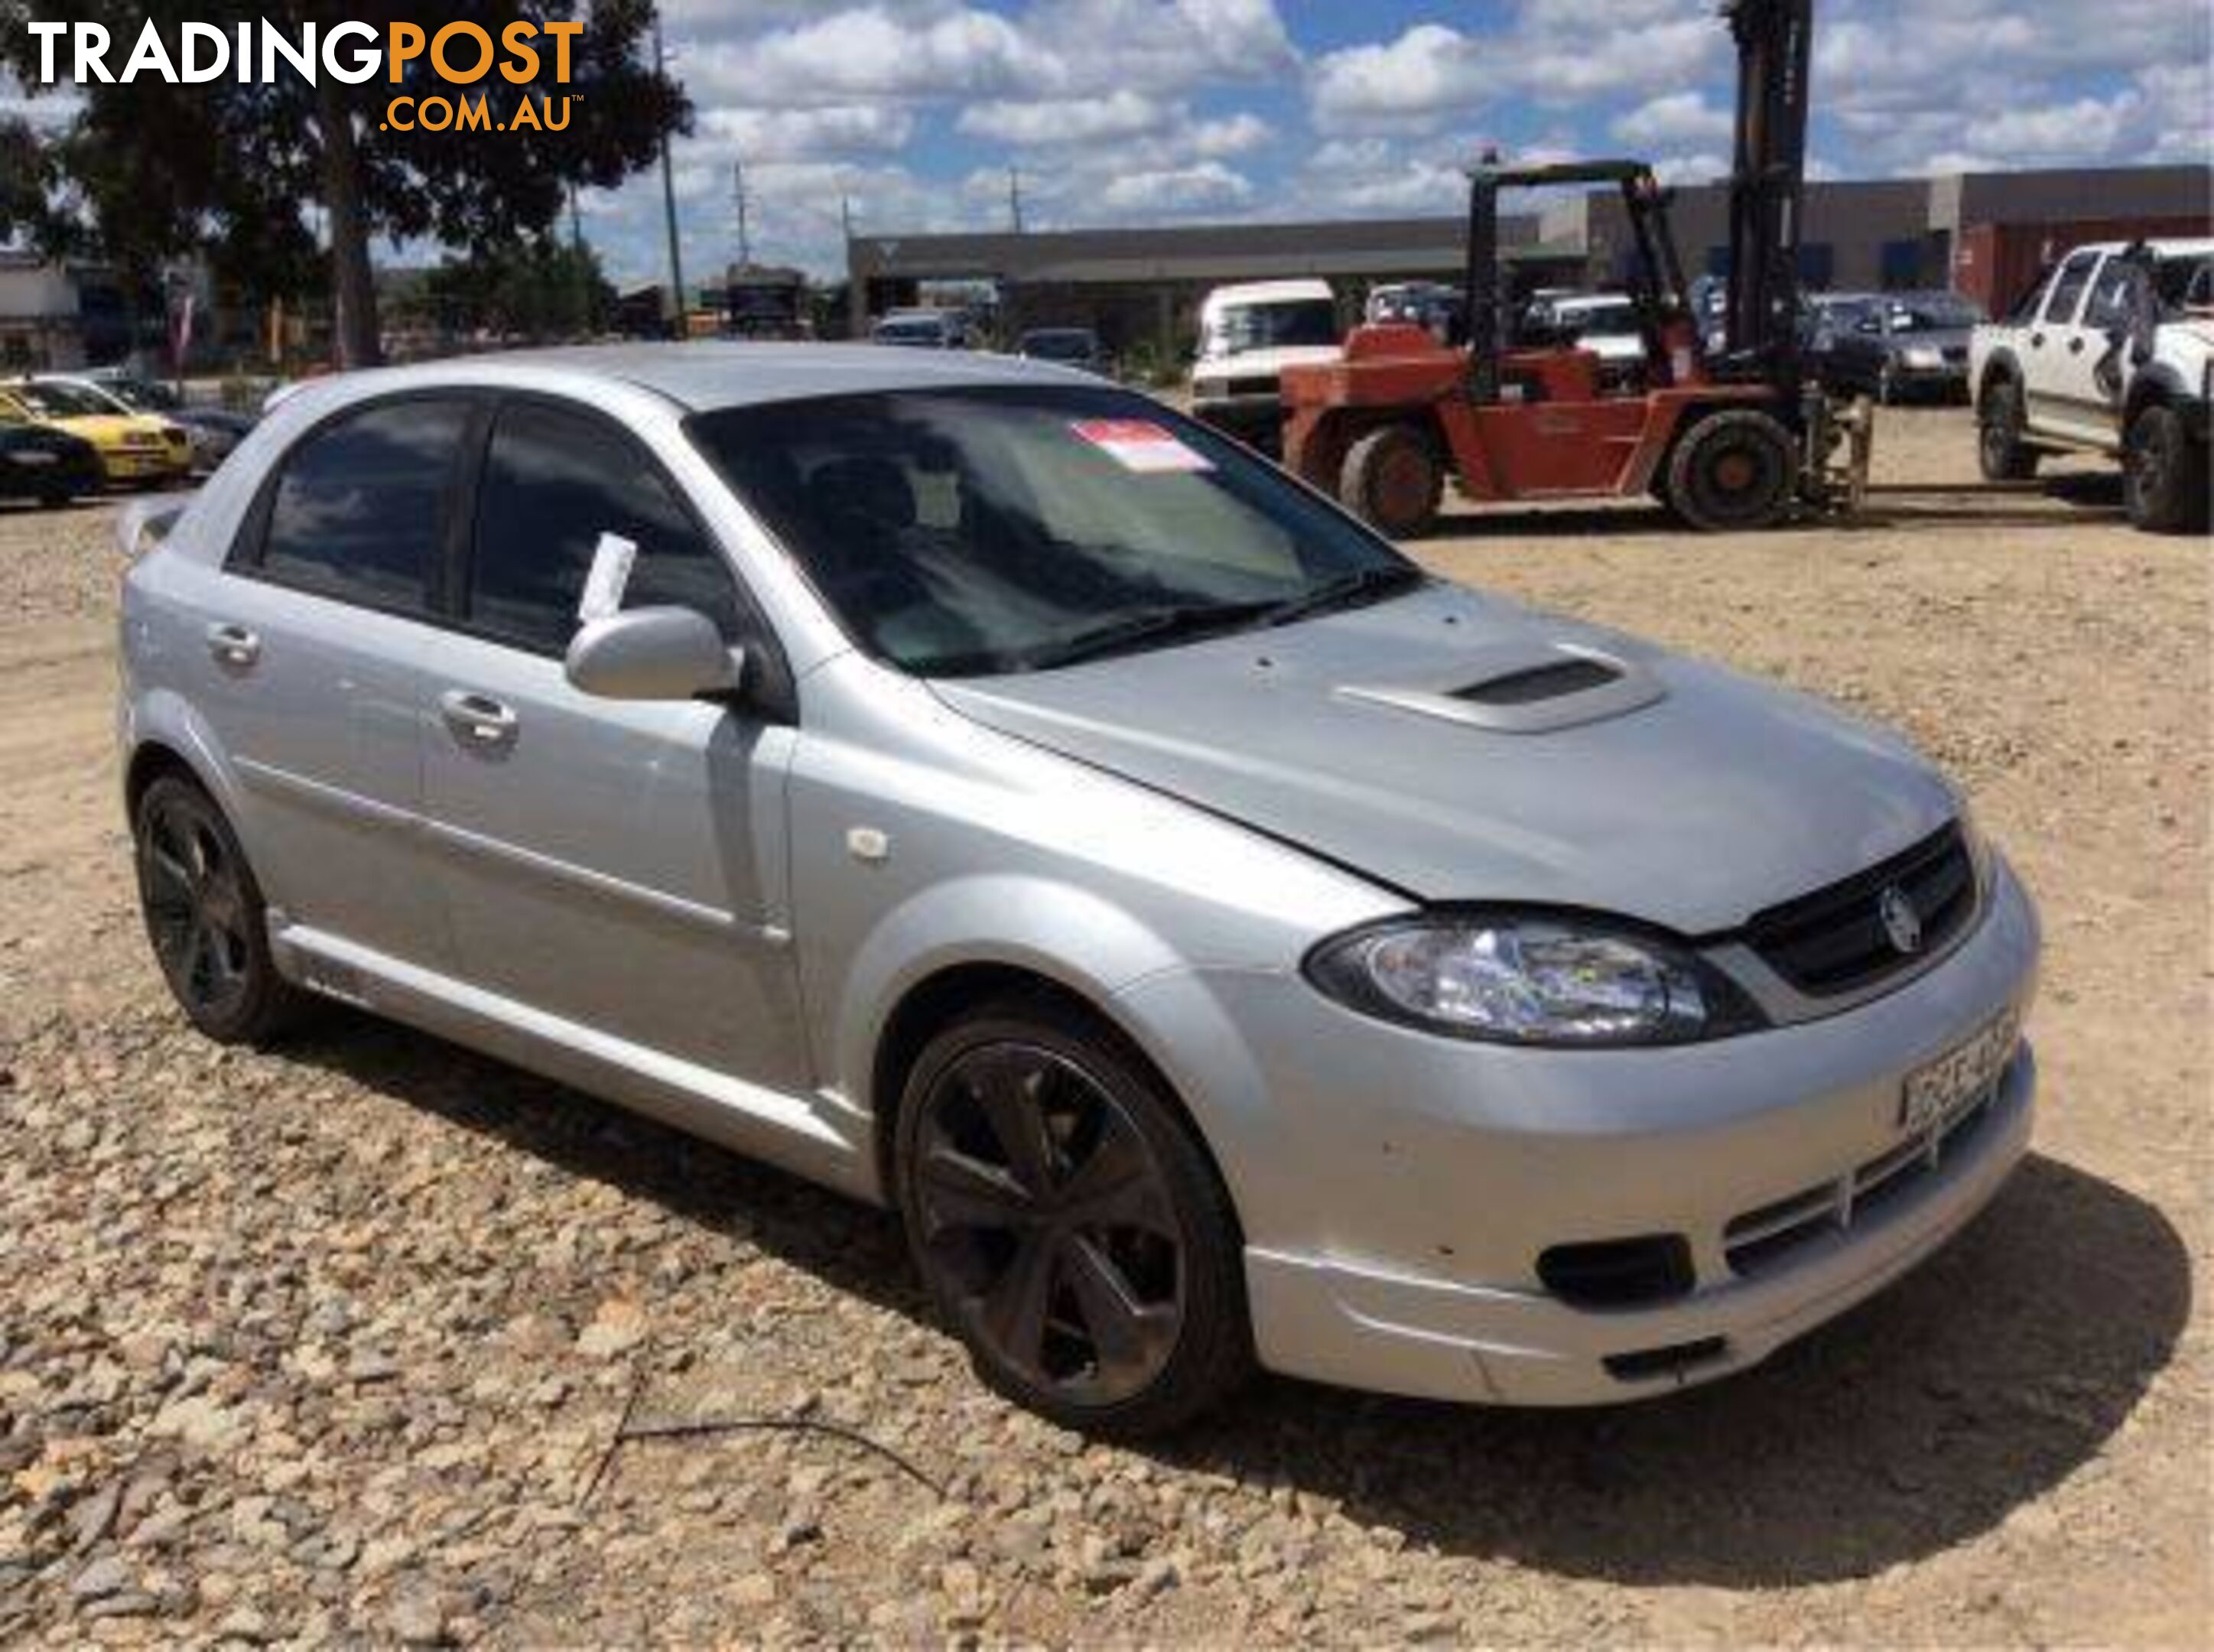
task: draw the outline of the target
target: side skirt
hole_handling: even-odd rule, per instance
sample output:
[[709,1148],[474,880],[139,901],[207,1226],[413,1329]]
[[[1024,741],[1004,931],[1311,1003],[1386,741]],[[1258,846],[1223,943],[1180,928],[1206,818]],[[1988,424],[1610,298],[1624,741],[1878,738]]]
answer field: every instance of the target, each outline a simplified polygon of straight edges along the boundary
[[773,1090],[558,1016],[272,914],[271,945],[278,970],[309,990],[444,1037],[865,1202],[883,1205],[870,1117],[831,1090],[798,1093]]

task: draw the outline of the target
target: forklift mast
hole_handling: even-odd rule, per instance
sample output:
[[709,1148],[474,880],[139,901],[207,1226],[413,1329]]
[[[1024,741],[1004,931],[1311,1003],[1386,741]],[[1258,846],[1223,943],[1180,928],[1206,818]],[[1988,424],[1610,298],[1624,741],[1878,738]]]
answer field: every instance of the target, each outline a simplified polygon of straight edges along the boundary
[[1799,260],[1808,113],[1813,0],[1724,0],[1723,12],[1737,47],[1738,66],[1734,166],[1730,187],[1726,343],[1716,368],[1722,377],[1766,379],[1795,400],[1804,380],[1799,333]]

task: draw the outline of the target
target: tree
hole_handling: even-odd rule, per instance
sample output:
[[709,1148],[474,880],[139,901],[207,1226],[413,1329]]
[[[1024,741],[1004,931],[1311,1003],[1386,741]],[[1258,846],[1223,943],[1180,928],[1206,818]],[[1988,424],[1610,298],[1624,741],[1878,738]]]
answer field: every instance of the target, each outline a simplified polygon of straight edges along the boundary
[[452,332],[485,331],[505,337],[536,341],[572,340],[607,330],[615,297],[590,248],[542,236],[522,238],[465,259],[452,259],[426,273],[407,306],[425,324]]
[[[77,87],[83,106],[44,150],[63,195],[39,220],[37,238],[52,250],[91,251],[130,266],[205,253],[219,277],[260,297],[300,290],[318,260],[303,210],[312,204],[324,211],[340,365],[371,365],[380,356],[370,240],[434,241],[475,257],[554,225],[572,186],[609,187],[655,159],[664,134],[689,130],[690,105],[680,86],[639,61],[639,43],[652,21],[653,0],[449,0],[433,13],[378,0],[199,0],[189,11],[235,43],[238,24],[266,19],[296,42],[304,23],[368,22],[385,39],[391,21],[477,22],[497,41],[511,21],[580,21],[566,86],[554,83],[553,42],[543,36],[539,81],[517,89],[495,73],[466,88],[438,83],[419,58],[397,87],[382,73],[357,86],[321,73],[312,88],[282,65],[275,84],[240,83],[235,74],[190,85],[142,76],[134,83]],[[501,132],[399,131],[383,119],[392,96],[488,98],[496,120],[505,121],[525,95],[569,100],[565,130],[520,125]],[[109,67],[119,74],[149,11],[143,0],[76,0],[70,17],[109,28]],[[40,44],[25,30],[31,0],[0,0],[0,58],[36,93]]]

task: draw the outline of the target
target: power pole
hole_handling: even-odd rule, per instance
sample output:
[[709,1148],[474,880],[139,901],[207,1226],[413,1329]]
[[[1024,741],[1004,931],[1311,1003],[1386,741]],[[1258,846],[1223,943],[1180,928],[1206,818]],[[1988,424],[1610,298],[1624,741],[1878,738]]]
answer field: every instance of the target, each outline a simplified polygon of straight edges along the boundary
[[[665,129],[660,138],[660,157],[673,306],[671,322],[672,335],[682,339],[687,331],[684,291],[670,143]],[[655,9],[653,22],[654,66],[657,78],[663,75],[664,64],[663,34],[658,8]]]
[[1024,233],[1024,222],[1018,167],[1010,165],[1007,169],[1009,208],[1012,231],[1017,234]]
[[749,228],[749,201],[744,177],[743,160],[733,162],[734,187],[739,263],[742,268],[751,266]]

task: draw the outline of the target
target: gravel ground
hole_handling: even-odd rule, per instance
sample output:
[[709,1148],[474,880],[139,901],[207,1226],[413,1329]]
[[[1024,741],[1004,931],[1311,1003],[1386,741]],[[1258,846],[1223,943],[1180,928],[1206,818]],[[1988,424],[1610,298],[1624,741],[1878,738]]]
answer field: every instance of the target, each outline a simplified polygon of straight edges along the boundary
[[887,1218],[455,1049],[341,1016],[280,1054],[224,1053],[189,1035],[162,995],[135,927],[110,745],[111,510],[0,511],[0,1644],[178,1641],[590,1643],[939,1639],[1149,1642],[2200,1643],[2213,1614],[2208,1471],[2208,545],[2132,535],[2093,467],[2014,492],[1975,489],[1964,415],[1887,415],[1878,492],[1861,523],[1715,541],[1682,535],[1647,512],[1569,511],[1462,520],[1416,549],[1442,571],[1775,675],[1905,726],[1966,783],[2044,902],[2050,956],[2034,1032],[2047,1081],[2037,1152],[1989,1213],[1923,1270],[1750,1375],[1639,1409],[1539,1415],[1414,1404],[1265,1380],[1223,1419],[1147,1452],[1088,1446],[986,1395],[922,1305]]

